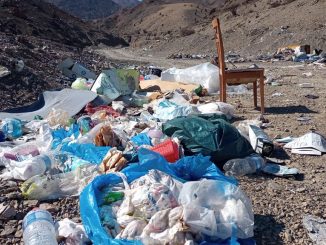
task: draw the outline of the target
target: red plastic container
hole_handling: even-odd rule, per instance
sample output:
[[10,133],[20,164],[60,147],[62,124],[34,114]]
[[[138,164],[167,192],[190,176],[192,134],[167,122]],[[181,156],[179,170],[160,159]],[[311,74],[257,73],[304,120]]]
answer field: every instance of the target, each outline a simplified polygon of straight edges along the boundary
[[154,146],[152,149],[152,151],[156,152],[162,155],[169,163],[173,163],[179,160],[179,145],[175,142],[174,141],[169,139],[170,140],[167,140],[158,145]]

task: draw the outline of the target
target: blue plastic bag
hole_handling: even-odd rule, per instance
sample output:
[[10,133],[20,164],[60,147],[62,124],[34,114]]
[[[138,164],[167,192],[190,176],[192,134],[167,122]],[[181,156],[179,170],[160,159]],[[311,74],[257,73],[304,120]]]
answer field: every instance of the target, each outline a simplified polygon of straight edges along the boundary
[[145,133],[141,133],[137,135],[136,135],[131,138],[131,141],[137,145],[138,146],[147,145],[152,146],[151,140],[149,136]]
[[[130,183],[142,176],[148,174],[149,170],[155,169],[166,173],[183,182],[190,181],[194,181],[205,178],[220,180],[228,182],[237,185],[236,179],[225,177],[209,159],[209,157],[198,156],[186,157],[178,161],[174,164],[170,164],[158,153],[143,148],[139,150],[139,162],[131,165],[121,171],[127,178],[128,183]],[[110,245],[123,244],[143,244],[139,241],[129,241],[114,239],[110,237],[103,227],[101,223],[98,204],[101,202],[101,191],[104,187],[117,185],[123,181],[117,174],[108,174],[99,176],[93,180],[90,184],[86,186],[80,196],[80,212],[84,227],[88,236],[94,244],[106,244]]]
[[112,148],[110,147],[102,147],[96,146],[93,144],[82,144],[66,142],[62,144],[61,151],[68,152],[74,155],[75,156],[87,161],[93,164],[100,164],[109,150]]

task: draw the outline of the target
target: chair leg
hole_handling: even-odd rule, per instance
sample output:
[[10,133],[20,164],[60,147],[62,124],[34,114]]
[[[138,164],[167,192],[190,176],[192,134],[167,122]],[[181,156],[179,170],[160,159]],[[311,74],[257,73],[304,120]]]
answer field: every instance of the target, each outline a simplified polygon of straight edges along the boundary
[[227,89],[226,86],[227,88],[226,80],[223,80],[223,97],[222,102],[226,103],[226,99],[227,95],[226,90]]
[[223,102],[223,81],[220,81],[220,101]]
[[257,81],[256,81],[254,82],[253,83],[253,89],[254,103],[254,107],[257,108]]
[[262,73],[259,80],[259,86],[260,94],[261,104],[260,102],[261,106],[261,112],[263,115],[265,111],[264,102],[264,77]]

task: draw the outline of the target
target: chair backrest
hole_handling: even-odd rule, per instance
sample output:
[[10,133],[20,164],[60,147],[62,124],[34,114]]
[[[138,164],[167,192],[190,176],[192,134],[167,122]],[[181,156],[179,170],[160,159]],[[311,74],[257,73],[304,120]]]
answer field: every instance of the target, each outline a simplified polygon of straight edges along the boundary
[[225,67],[224,53],[224,49],[222,37],[220,25],[219,19],[218,18],[214,18],[212,22],[213,27],[215,30],[215,37],[216,45],[218,56],[218,61],[219,71],[221,76],[224,76],[226,65]]

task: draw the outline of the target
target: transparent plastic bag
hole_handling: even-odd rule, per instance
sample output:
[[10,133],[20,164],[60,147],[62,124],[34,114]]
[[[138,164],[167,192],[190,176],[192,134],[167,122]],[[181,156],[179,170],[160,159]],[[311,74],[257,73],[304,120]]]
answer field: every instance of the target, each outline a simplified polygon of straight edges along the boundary
[[185,206],[189,205],[193,208],[198,208],[198,211],[201,210],[203,216],[209,213],[203,208],[214,211],[217,225],[217,229],[215,234],[217,238],[226,239],[230,237],[234,237],[244,239],[253,237],[253,233],[254,217],[251,203],[249,199],[241,190],[238,186],[230,183],[216,180],[208,180],[204,179],[204,180],[192,182],[187,182],[184,184],[179,196],[179,203]]
[[201,85],[206,88],[207,88],[209,93],[216,93],[219,89],[219,74],[218,67],[208,62],[199,65],[183,69],[171,68],[167,70],[162,72],[161,77],[161,81],[173,81],[186,83],[193,84]]
[[48,115],[46,119],[48,122],[50,126],[57,126],[55,125],[67,126],[69,122],[70,117],[69,116],[68,112],[61,109],[58,109],[52,108],[51,112]]
[[47,200],[60,198],[70,196],[78,195],[83,189],[92,179],[98,175],[97,166],[91,165],[84,165],[71,172],[53,175],[38,175],[31,178],[26,181],[22,184],[21,189],[23,196],[28,199],[37,200]]

